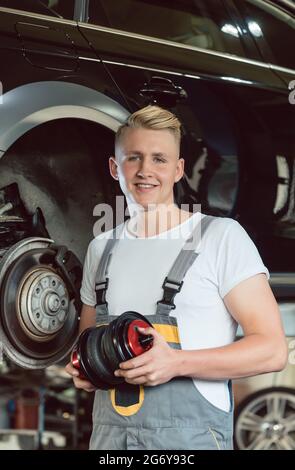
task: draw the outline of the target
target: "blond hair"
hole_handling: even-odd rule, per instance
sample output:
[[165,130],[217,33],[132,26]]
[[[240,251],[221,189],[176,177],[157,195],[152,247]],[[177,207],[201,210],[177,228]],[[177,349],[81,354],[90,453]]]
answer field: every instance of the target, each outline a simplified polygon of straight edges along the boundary
[[153,105],[149,105],[141,109],[140,109],[129,116],[125,123],[121,125],[118,129],[116,133],[115,140],[115,149],[118,145],[124,134],[127,128],[140,128],[158,130],[169,130],[174,136],[176,141],[180,146],[181,134],[181,123],[175,115],[169,111],[158,106]]

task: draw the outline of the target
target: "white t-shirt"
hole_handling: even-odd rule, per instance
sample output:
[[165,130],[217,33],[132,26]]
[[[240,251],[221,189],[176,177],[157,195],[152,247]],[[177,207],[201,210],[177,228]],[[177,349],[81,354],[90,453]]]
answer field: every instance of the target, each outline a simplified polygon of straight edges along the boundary
[[[199,255],[186,274],[181,291],[175,297],[174,302],[177,308],[171,312],[177,319],[182,349],[191,350],[220,347],[232,343],[235,339],[237,324],[227,309],[222,299],[235,286],[242,281],[259,273],[265,273],[269,279],[269,272],[263,263],[256,247],[246,232],[238,222],[229,218],[217,218],[211,224],[195,250]],[[163,298],[162,284],[179,252],[195,226],[204,215],[198,212],[181,224],[154,237],[136,238],[128,230],[126,221],[120,238],[115,247],[108,270],[109,284],[106,297],[110,315],[119,315],[128,310],[136,311],[144,315],[155,314],[157,301]],[[81,292],[81,300],[85,305],[95,306],[96,300],[94,287],[97,267],[111,230],[98,236],[90,242],[85,259]],[[230,401],[227,381],[204,380],[194,379],[194,384],[202,395],[214,405],[226,411],[230,409]]]

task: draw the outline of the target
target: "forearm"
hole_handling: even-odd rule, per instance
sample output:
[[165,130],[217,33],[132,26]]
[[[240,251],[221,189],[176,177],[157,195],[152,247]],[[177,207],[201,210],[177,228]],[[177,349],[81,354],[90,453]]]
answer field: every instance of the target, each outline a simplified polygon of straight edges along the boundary
[[215,348],[199,350],[185,350],[177,351],[175,365],[175,376],[186,376],[195,378],[216,380],[231,379],[255,375],[282,369],[285,365],[286,351],[286,344],[280,343],[271,343],[269,339],[259,334],[254,334],[245,337],[238,341],[226,346]]

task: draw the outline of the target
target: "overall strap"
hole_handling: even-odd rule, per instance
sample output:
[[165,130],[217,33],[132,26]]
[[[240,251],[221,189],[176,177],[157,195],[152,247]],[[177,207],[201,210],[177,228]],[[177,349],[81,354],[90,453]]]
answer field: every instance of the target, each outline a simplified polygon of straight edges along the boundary
[[182,249],[173,264],[162,286],[164,291],[163,298],[157,302],[157,306],[156,315],[164,315],[169,316],[171,310],[175,309],[174,298],[176,294],[180,292],[183,284],[183,280],[188,270],[192,265],[198,256],[200,254],[195,252],[195,251],[200,240],[205,234],[209,226],[216,218],[216,217],[205,215],[207,216],[202,217],[200,222],[196,225],[190,237],[186,241]]
[[107,276],[110,262],[113,250],[124,228],[124,223],[113,229],[109,239],[108,239],[105,247],[100,261],[98,267],[95,280],[96,302],[96,311],[97,315],[108,315],[108,310],[106,298],[106,293],[108,286],[109,280]]

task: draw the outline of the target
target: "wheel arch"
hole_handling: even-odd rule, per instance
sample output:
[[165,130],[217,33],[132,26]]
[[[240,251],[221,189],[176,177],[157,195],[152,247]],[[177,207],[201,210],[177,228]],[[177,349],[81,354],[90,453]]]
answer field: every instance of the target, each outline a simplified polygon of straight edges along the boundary
[[3,95],[3,102],[1,106],[2,115],[6,117],[0,125],[0,158],[4,155],[7,150],[23,135],[34,128],[40,125],[57,119],[74,118],[91,121],[107,128],[115,132],[118,128],[120,124],[124,122],[130,113],[114,100],[106,96],[100,92],[78,84],[68,82],[56,81],[44,81],[23,85],[8,92]]

